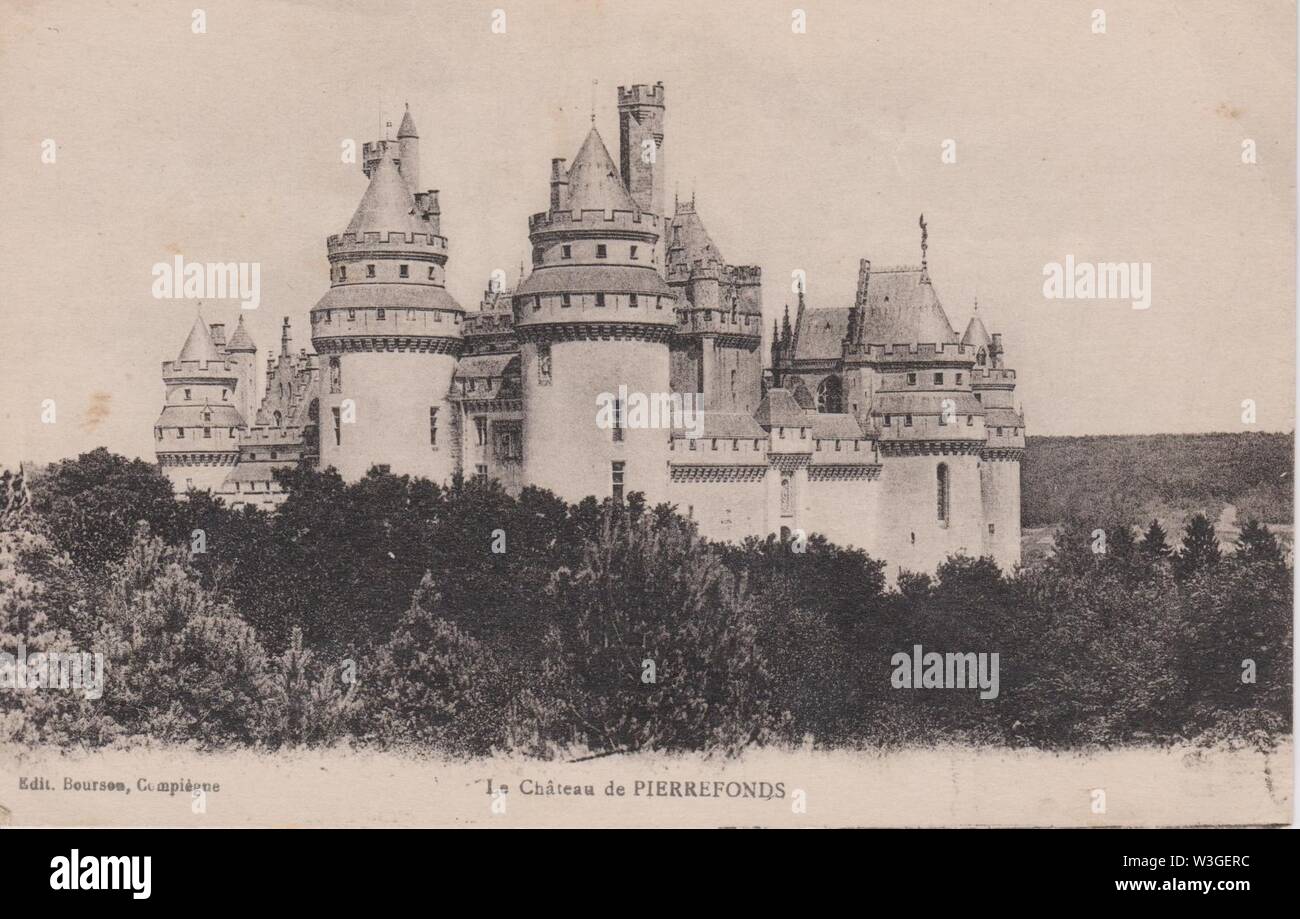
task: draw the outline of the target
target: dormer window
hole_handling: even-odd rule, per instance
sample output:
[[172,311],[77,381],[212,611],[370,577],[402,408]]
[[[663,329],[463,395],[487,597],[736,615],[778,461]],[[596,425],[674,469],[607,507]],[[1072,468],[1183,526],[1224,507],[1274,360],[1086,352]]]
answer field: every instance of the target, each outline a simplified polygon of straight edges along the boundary
[[596,257],[602,259],[607,257],[607,246],[604,244],[598,244],[596,248]]

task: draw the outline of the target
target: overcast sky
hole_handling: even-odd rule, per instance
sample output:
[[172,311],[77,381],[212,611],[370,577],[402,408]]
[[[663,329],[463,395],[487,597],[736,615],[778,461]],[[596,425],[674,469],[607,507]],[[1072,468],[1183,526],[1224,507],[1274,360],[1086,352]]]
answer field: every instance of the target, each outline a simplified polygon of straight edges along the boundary
[[[690,195],[728,261],[762,266],[767,327],[789,299],[791,271],[807,271],[810,307],[848,306],[862,256],[879,266],[919,261],[918,213],[926,213],[933,283],[959,332],[977,294],[986,326],[1003,334],[1031,434],[1242,431],[1241,400],[1256,400],[1259,430],[1292,430],[1295,404],[1295,9],[1288,3],[805,3],[807,34],[791,31],[791,3],[647,2],[334,3],[232,2],[49,4],[0,2],[0,251],[4,251],[0,311],[0,462],[53,459],[99,446],[152,459],[152,427],[161,406],[160,361],[175,359],[196,312],[193,301],[152,299],[151,266],[180,252],[187,260],[260,262],[262,306],[245,314],[263,363],[287,314],[301,346],[308,345],[308,311],[328,285],[324,237],[343,230],[367,184],[357,165],[340,162],[341,142],[374,140],[408,100],[422,137],[422,185],[440,189],[452,295],[473,309],[492,269],[504,268],[513,284],[527,247],[527,215],[546,207],[550,158],[573,157],[589,125],[594,79],[596,124],[617,157],[617,85],[665,82],[667,191]],[[1043,265],[1074,260],[1151,263],[1152,305],[1044,299]],[[206,304],[207,320],[236,323],[237,303]],[[41,400],[57,400],[57,424],[40,424]],[[191,33],[191,9],[206,11],[206,34]],[[41,142],[56,141],[57,162],[41,163]],[[490,31],[495,8],[506,11],[506,34]],[[1243,140],[1254,140],[1258,163],[1242,164]],[[1094,34],[1092,10],[1106,9],[1106,33]],[[956,163],[941,162],[946,139],[955,141]]]

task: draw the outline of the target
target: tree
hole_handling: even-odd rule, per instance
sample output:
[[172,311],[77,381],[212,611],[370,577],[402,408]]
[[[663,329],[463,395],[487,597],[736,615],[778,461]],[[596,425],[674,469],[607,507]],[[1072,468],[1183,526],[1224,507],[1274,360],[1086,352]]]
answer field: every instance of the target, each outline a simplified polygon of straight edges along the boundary
[[546,735],[560,744],[576,742],[604,752],[642,750],[736,750],[768,738],[780,719],[770,702],[771,678],[756,639],[755,610],[743,578],[736,578],[723,564],[719,553],[695,536],[691,525],[679,517],[644,514],[635,519],[624,513],[608,512],[598,539],[586,543],[577,568],[557,570],[546,590],[551,625],[544,646],[545,693],[560,717],[546,726]]
[[1285,565],[1285,555],[1275,535],[1264,525],[1253,517],[1242,526],[1237,539],[1235,559],[1242,562],[1260,562],[1272,565]]
[[1184,530],[1182,547],[1175,558],[1175,572],[1180,577],[1186,579],[1199,572],[1216,566],[1222,558],[1217,535],[1211,522],[1203,513],[1198,513],[1191,518]]
[[1152,519],[1151,523],[1139,544],[1139,549],[1142,555],[1152,564],[1162,561],[1170,556],[1171,550],[1167,540],[1167,534],[1157,519]]
[[454,756],[484,756],[506,747],[511,717],[520,720],[507,675],[489,649],[448,620],[446,606],[432,575],[426,574],[392,637],[367,661],[362,680],[363,734],[384,743],[425,747]]
[[170,544],[180,540],[178,503],[174,498],[171,484],[153,464],[137,459],[133,460],[99,449],[53,464],[28,484],[32,506],[44,530],[59,548],[67,550],[78,563],[97,568],[121,560],[132,546],[137,522],[144,521]]

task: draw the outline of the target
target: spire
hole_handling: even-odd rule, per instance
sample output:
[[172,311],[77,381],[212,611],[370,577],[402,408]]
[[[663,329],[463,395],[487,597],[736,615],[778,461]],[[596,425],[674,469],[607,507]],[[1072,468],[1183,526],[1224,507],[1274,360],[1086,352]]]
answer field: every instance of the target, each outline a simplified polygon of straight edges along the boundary
[[789,306],[786,302],[784,310],[784,316],[782,324],[782,341],[788,343],[792,333],[789,312]]
[[568,209],[575,212],[583,210],[613,210],[634,211],[638,208],[623,184],[616,167],[597,129],[593,125],[569,169]]
[[210,330],[200,314],[197,318],[186,340],[178,358],[178,362],[192,361],[207,362],[222,361],[221,356],[211,336]]
[[991,345],[992,340],[977,312],[970,320],[961,340],[961,344],[975,347],[977,349],[983,348],[987,349]]
[[930,283],[928,272],[927,260],[928,238],[928,229],[922,212],[919,220],[919,224],[921,231],[921,281],[926,284]]
[[418,138],[418,132],[410,112],[409,103],[406,103],[404,115],[399,127],[397,135],[399,140],[405,137],[413,137]]
[[257,348],[246,329],[242,314],[235,330],[225,348],[229,352],[256,352]]
[[283,319],[281,338],[281,350],[280,352],[282,356],[289,356],[291,352],[291,343],[290,320],[286,315]]
[[374,232],[385,234],[391,232],[414,233],[426,233],[430,231],[415,214],[414,198],[391,156],[382,154],[374,168],[370,183],[345,232],[355,234]]

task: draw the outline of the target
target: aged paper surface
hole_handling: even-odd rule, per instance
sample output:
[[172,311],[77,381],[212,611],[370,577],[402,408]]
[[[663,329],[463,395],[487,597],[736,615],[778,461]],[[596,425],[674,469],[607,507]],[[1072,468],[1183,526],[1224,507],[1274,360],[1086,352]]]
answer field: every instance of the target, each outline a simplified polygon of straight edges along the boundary
[[1277,824],[1291,821],[1295,356],[1295,6],[1287,3],[958,4],[665,2],[76,4],[0,1],[0,180],[6,205],[0,387],[0,824],[240,826],[1111,826]]

